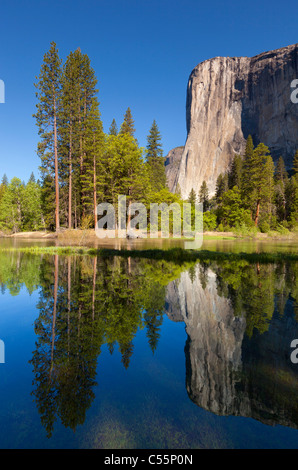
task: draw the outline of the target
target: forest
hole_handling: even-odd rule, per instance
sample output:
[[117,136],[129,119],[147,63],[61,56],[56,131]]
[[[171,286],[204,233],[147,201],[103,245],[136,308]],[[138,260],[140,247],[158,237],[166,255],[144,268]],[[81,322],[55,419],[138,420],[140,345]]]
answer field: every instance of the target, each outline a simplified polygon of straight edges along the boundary
[[[114,118],[108,132],[104,132],[98,98],[97,79],[88,56],[79,49],[70,53],[64,64],[60,58],[55,42],[44,56],[39,75],[35,84],[37,101],[35,117],[39,138],[37,153],[40,159],[39,176],[37,181],[33,172],[28,182],[14,176],[10,182],[4,174],[0,186],[0,230],[4,233],[44,230],[57,231],[61,229],[91,229],[97,224],[96,207],[101,202],[112,203],[117,209],[118,195],[126,195],[128,208],[132,202],[142,202],[147,208],[151,203],[184,204],[178,187],[174,195],[167,187],[161,134],[154,118],[148,133],[146,148],[141,148],[135,136],[135,126],[130,107],[126,110],[119,129]],[[267,232],[276,231],[285,234],[298,228],[298,149],[293,157],[293,168],[287,172],[282,155],[275,166],[267,146],[262,143],[254,146],[252,137],[248,136],[244,155],[231,156],[230,170],[218,176],[215,195],[210,198],[207,183],[203,181],[198,195],[192,189],[187,200],[194,205],[197,201],[203,203],[204,217],[204,230],[215,231]]]

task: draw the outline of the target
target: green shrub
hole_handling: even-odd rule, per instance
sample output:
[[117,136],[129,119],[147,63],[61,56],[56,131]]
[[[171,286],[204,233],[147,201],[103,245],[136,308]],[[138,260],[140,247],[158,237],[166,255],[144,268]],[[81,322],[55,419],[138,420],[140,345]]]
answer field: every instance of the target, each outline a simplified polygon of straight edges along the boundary
[[267,233],[269,232],[271,227],[270,226],[270,225],[268,221],[265,221],[261,223],[259,228],[262,233]]
[[285,225],[279,224],[278,225],[276,228],[276,230],[279,234],[284,235],[289,235],[290,233],[289,229],[284,226]]
[[258,228],[255,226],[247,226],[246,224],[242,223],[240,224],[236,224],[235,229],[235,231],[236,235],[241,236],[254,237],[256,236],[258,232]]
[[216,214],[213,213],[209,211],[205,211],[203,215],[203,227],[204,231],[214,231],[216,228],[217,223],[216,219]]

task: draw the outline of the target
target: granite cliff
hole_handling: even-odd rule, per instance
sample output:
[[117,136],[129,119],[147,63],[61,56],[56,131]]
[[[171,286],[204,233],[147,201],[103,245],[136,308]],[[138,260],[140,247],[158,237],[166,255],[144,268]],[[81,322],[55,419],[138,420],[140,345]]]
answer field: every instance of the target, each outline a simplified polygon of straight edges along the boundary
[[176,148],[167,155],[166,168],[169,188],[174,192],[179,185],[182,197],[187,198],[192,188],[198,192],[203,181],[207,182],[210,195],[214,194],[218,175],[227,170],[234,155],[243,153],[247,136],[251,134],[256,146],[260,141],[268,146],[275,161],[282,155],[289,170],[295,151],[298,147],[298,105],[291,101],[291,82],[298,77],[298,43],[284,48],[260,54],[254,57],[217,57],[205,61],[196,66],[189,77],[187,92],[186,111],[187,139],[181,156]]
[[217,273],[211,269],[196,265],[192,273],[183,272],[179,280],[173,281],[167,286],[166,311],[171,320],[184,322],[187,335],[185,349],[186,371],[186,388],[189,398],[200,407],[219,415],[229,415],[250,417],[269,425],[277,424],[298,428],[298,404],[295,398],[298,388],[297,365],[290,362],[289,355],[289,347],[292,339],[298,337],[298,324],[294,315],[293,300],[289,299],[286,304],[284,314],[280,315],[276,309],[271,320],[269,329],[261,335],[256,329],[251,338],[246,335],[246,316],[235,316],[231,300],[221,294],[218,288],[219,281]]

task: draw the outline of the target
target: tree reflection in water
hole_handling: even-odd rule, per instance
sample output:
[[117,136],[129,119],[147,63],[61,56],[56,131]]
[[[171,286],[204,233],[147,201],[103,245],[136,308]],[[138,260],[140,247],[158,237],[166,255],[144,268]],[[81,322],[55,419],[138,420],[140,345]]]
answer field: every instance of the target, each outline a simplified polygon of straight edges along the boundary
[[290,343],[298,334],[297,316],[298,282],[298,263],[250,264],[246,261],[190,263],[181,265],[164,261],[134,259],[67,256],[36,256],[14,252],[0,255],[0,278],[2,293],[7,289],[16,296],[24,284],[30,293],[39,288],[38,317],[35,322],[36,344],[31,361],[34,377],[32,393],[48,436],[52,435],[55,421],[59,418],[64,426],[74,430],[85,421],[86,413],[93,401],[98,362],[102,347],[106,344],[112,355],[116,347],[120,350],[123,366],[128,369],[134,349],[134,339],[138,330],[145,328],[148,343],[153,352],[157,349],[164,313],[172,320],[185,322],[188,337],[185,345],[186,367],[186,389],[191,400],[201,407],[220,415],[234,415],[249,416],[269,424],[282,424],[298,428],[298,407],[297,403],[298,379],[297,369],[290,361]]

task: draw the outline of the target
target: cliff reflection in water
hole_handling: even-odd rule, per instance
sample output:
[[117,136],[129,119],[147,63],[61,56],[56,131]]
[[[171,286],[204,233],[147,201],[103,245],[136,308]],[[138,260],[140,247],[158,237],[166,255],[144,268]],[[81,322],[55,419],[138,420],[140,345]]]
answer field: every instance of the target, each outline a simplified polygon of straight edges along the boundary
[[164,313],[172,320],[185,322],[187,337],[185,348],[186,366],[186,387],[190,399],[200,407],[219,415],[240,415],[254,418],[268,424],[279,424],[298,428],[298,366],[290,362],[291,340],[298,337],[297,309],[298,289],[298,265],[294,263],[257,265],[242,261],[176,265],[170,262],[136,259],[86,257],[34,256],[15,252],[8,254],[0,253],[0,281],[3,293],[7,288],[12,295],[17,295],[24,284],[30,293],[39,288],[38,316],[35,322],[36,341],[31,363],[34,378],[32,394],[48,436],[52,435],[55,422],[59,418],[64,426],[74,430],[85,421],[86,413],[94,400],[97,381],[100,389],[100,368],[96,375],[103,345],[107,346],[112,355],[116,347],[120,352],[123,366],[128,369],[134,349],[134,339],[139,329],[145,329],[147,340],[153,353],[158,347]]
[[184,321],[186,325],[187,339],[185,348],[186,364],[186,387],[190,399],[199,406],[219,415],[237,415],[254,418],[270,425],[278,424],[298,428],[298,366],[290,361],[291,341],[298,336],[297,280],[298,270],[297,265],[257,266],[244,263],[224,263],[219,266],[198,265],[187,272],[182,273],[179,281],[172,282],[168,287],[167,302],[168,315],[177,321]]

